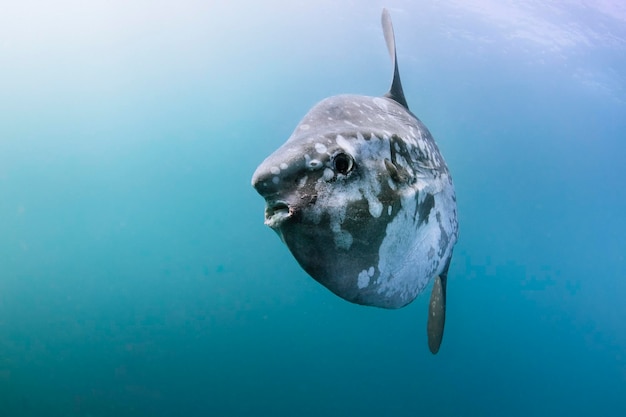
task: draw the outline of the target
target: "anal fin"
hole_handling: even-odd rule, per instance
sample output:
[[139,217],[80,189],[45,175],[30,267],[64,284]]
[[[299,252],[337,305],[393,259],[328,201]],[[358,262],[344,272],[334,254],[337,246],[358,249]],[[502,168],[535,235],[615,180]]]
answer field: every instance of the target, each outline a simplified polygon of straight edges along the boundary
[[427,325],[428,345],[432,354],[436,354],[439,350],[442,341],[445,323],[446,303],[446,292],[447,270],[435,278],[430,298]]

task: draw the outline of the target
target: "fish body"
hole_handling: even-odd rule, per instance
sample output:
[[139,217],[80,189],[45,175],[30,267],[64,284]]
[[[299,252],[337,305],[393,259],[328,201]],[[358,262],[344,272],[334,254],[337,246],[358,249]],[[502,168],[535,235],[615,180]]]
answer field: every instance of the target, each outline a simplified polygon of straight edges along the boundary
[[445,296],[447,272],[458,232],[455,190],[448,168],[429,130],[408,108],[401,85],[396,61],[395,42],[389,14],[383,9],[383,28],[394,69],[391,90],[384,96],[339,95],[323,99],[307,113],[286,142],[260,164],[252,178],[253,187],[266,199],[265,223],[277,233],[306,272],[337,295],[353,303],[386,308],[399,308],[411,302],[435,279],[429,310],[428,334],[431,351],[438,352],[445,320]]

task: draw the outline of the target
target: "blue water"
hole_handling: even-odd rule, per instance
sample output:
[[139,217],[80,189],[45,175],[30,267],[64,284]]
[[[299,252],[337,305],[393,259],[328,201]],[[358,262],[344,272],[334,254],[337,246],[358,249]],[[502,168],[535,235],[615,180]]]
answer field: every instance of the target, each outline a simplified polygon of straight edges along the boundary
[[[51,3],[15,1],[0,13],[0,416],[527,416],[626,416],[626,142],[626,8],[618,1],[568,1],[544,7],[543,2],[456,1],[282,2],[200,2],[82,2],[63,0]],[[449,272],[447,328],[439,355],[430,355],[426,341],[427,295],[401,310],[389,311],[346,303],[308,277],[263,220],[263,201],[249,185],[255,167],[287,138],[299,120],[314,103],[336,93],[384,94],[392,75],[379,21],[382,6],[389,7],[395,24],[400,69],[409,106],[434,134],[455,178],[461,234]]]

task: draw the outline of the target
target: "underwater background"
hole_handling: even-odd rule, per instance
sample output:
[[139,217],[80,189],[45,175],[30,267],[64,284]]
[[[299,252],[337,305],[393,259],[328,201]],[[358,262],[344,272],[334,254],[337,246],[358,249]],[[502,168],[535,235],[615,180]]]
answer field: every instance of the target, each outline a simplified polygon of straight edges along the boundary
[[[626,416],[626,5],[619,0],[505,1],[492,0],[408,1],[120,1],[5,1],[0,11],[0,416],[550,416]],[[264,203],[249,184],[256,166],[285,140],[308,109],[323,97],[343,93],[382,95],[389,89],[392,72],[380,25],[381,8],[389,8],[395,27],[399,66],[409,107],[432,131],[455,179],[461,235],[449,270],[446,331],[439,355],[430,355],[425,337],[428,291],[404,309],[388,310],[353,305],[335,296],[304,273],[274,233],[263,224]]]

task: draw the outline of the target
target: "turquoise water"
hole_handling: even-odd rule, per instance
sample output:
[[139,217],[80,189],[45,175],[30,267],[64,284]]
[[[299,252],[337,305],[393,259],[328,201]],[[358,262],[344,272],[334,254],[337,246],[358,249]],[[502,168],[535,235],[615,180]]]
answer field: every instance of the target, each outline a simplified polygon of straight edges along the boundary
[[[5,7],[0,17],[0,416],[348,416],[461,416],[626,415],[626,190],[626,9],[617,1],[598,1],[593,7],[574,0],[547,7],[535,2],[458,1],[278,2],[108,2],[62,1],[49,5],[29,0]],[[459,204],[460,239],[449,271],[447,324],[442,349],[436,357],[428,352],[425,332],[427,295],[398,311],[347,304],[307,276],[263,220],[263,202],[249,184],[255,167],[287,138],[304,113],[322,97],[342,93],[382,95],[389,86],[391,71],[379,21],[383,5],[389,8],[394,19],[400,69],[409,106],[434,134],[454,176]]]

